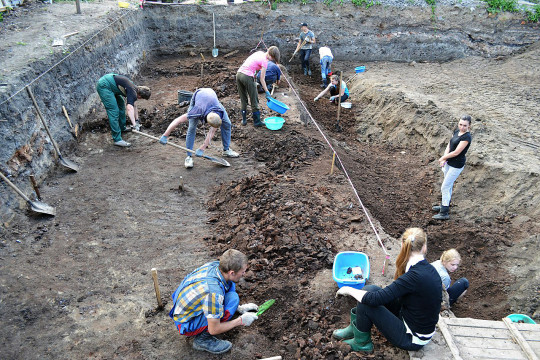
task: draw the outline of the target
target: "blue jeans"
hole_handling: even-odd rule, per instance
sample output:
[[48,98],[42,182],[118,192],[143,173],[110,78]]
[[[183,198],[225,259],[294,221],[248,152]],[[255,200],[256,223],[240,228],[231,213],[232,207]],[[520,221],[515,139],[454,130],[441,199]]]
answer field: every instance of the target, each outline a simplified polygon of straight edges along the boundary
[[[177,326],[181,335],[192,336],[198,335],[204,331],[207,331],[208,321],[203,312],[200,315],[191,319],[187,322]],[[235,313],[238,307],[239,303],[239,297],[234,288],[230,290],[225,294],[224,299],[224,314],[222,319],[221,317],[221,321],[229,321]]]
[[309,58],[311,54],[312,50],[313,49],[301,49],[300,52],[300,58],[302,62],[302,69],[306,69],[308,70],[310,69],[309,62]]
[[441,206],[449,206],[452,194],[453,185],[455,181],[463,170],[464,167],[460,168],[456,168],[446,164],[441,168],[444,174],[444,178],[443,182],[441,186],[442,199]]
[[[227,113],[224,107],[220,104],[221,107],[224,113],[224,115],[222,119],[222,123],[220,128],[221,132],[221,136],[223,148],[224,151],[230,150],[229,149],[231,138],[231,131],[232,125]],[[191,150],[193,149],[196,136],[196,132],[199,119],[197,116],[192,118],[188,118],[189,124],[186,139],[186,147]],[[190,111],[194,104],[193,98],[188,109],[188,113]],[[187,152],[187,156],[192,156],[192,152]]]
[[[374,307],[357,302],[356,313],[356,328],[362,332],[370,332],[373,325],[394,345],[402,349],[414,351],[421,349],[423,346],[412,343],[412,335],[408,334],[404,323],[399,313],[401,308],[399,298],[387,304]],[[362,289],[366,291],[376,291],[382,288],[372,285],[367,285]]]
[[447,290],[447,291],[449,295],[449,299],[450,305],[453,305],[457,300],[460,295],[468,289],[469,285],[469,281],[465,278],[460,278],[451,285]]
[[320,60],[321,70],[321,74],[323,82],[327,83],[326,82],[327,75],[331,72],[331,64],[333,59],[329,55],[325,56]]

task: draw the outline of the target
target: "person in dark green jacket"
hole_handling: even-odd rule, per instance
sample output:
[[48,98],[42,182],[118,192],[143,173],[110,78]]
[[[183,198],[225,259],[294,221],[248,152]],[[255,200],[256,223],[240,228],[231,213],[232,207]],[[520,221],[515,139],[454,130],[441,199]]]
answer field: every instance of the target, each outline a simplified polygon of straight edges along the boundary
[[142,98],[149,99],[151,95],[150,89],[145,86],[136,86],[130,79],[125,76],[112,73],[105,75],[99,79],[96,88],[101,100],[105,107],[109,121],[114,145],[122,147],[128,147],[132,144],[123,140],[121,136],[121,132],[126,131],[126,110],[129,118],[134,129],[139,130],[140,127],[137,108],[135,104],[136,100]]

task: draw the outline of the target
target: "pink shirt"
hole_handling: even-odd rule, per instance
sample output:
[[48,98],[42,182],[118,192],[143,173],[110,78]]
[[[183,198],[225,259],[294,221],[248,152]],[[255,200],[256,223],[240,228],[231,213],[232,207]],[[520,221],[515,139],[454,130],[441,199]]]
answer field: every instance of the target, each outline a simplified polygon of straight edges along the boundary
[[266,53],[262,51],[257,51],[248,57],[237,71],[249,76],[254,76],[256,72],[263,68],[267,68],[268,59],[266,57]]

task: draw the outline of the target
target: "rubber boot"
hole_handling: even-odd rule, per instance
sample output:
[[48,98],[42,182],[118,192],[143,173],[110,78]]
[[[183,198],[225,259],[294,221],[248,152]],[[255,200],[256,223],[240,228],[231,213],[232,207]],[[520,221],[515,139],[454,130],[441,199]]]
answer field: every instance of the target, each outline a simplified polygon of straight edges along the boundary
[[259,127],[264,125],[264,124],[260,119],[260,111],[256,111],[251,115],[253,115],[254,125],[255,127]]
[[436,212],[440,212],[441,207],[440,205],[436,205],[432,207],[432,210]]
[[371,332],[362,332],[357,329],[355,324],[353,324],[353,329],[354,337],[353,339],[345,340],[344,342],[351,346],[352,351],[360,351],[369,353],[373,352],[373,344],[371,338]]
[[353,328],[354,325],[356,321],[356,313],[355,315],[356,308],[352,308],[351,310],[350,319],[350,323],[347,327],[342,329],[334,330],[332,336],[337,339],[340,340],[352,339],[354,337]]
[[245,126],[247,125],[247,115],[246,110],[243,110],[241,111],[242,115],[242,125]]
[[440,212],[432,217],[433,219],[440,220],[448,220],[449,218],[449,206],[442,206],[441,204],[440,208]]

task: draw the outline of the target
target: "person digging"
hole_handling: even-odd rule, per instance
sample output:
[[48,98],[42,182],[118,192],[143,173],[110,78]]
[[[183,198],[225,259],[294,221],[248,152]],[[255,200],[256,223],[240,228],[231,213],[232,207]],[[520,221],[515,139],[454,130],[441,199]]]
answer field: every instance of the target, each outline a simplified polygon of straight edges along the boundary
[[[209,145],[217,129],[220,128],[223,148],[223,156],[234,158],[239,157],[238,153],[230,149],[231,133],[231,123],[224,107],[219,101],[214,90],[207,88],[201,88],[194,93],[191,99],[188,112],[173,120],[159,140],[162,145],[167,144],[168,137],[173,130],[181,123],[189,122],[186,140],[186,147],[191,150],[193,149],[196,135],[196,131],[199,121],[204,124],[206,121],[211,127],[203,144],[196,150],[195,155],[199,157],[203,156],[205,150]],[[184,164],[186,168],[193,168],[192,152],[187,152],[187,156]]]
[[[124,141],[121,136],[122,132],[126,131],[126,109],[133,128],[139,131],[140,127],[138,116],[138,111],[135,102],[139,99],[149,99],[151,95],[150,89],[145,86],[136,86],[130,79],[125,76],[112,73],[104,75],[100,78],[97,84],[96,89],[101,100],[105,107],[109,121],[114,145],[122,147],[128,147],[132,145],[128,142]],[[127,106],[124,102],[127,97]]]
[[[235,290],[236,284],[245,274],[248,264],[246,255],[235,249],[226,250],[218,261],[210,262],[196,269],[185,277],[180,285],[172,295],[173,306],[169,314],[181,334],[190,337],[194,337],[193,348],[197,350],[218,354],[224,353],[230,350],[232,346],[231,342],[218,339],[214,335],[224,333],[238,326],[250,326],[258,317],[255,312],[259,309],[256,304],[250,303],[239,306],[239,297]],[[238,311],[242,315],[232,320],[232,316]]]

